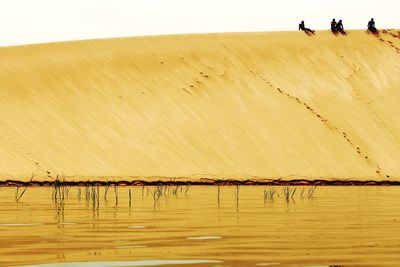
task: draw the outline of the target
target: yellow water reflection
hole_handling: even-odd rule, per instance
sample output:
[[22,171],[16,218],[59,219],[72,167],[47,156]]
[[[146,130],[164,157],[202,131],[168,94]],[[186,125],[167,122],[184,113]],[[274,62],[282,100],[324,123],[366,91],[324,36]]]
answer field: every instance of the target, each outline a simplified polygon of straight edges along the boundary
[[[52,198],[52,188],[29,188],[19,202],[15,201],[15,188],[0,188],[0,266],[18,266],[29,265],[67,263],[71,264],[58,266],[153,266],[148,264],[157,261],[159,265],[174,266],[188,265],[199,266],[328,266],[332,265],[351,266],[400,266],[400,187],[317,187],[314,197],[307,197],[307,188],[298,187],[295,193],[287,199],[283,187],[277,187],[273,197],[265,197],[272,189],[267,187],[212,187],[192,187],[165,187],[159,196],[155,187],[121,187],[116,190],[109,188],[106,201],[104,195],[107,188],[89,189],[73,187],[65,192],[64,200]],[[96,191],[96,200],[86,196]]]

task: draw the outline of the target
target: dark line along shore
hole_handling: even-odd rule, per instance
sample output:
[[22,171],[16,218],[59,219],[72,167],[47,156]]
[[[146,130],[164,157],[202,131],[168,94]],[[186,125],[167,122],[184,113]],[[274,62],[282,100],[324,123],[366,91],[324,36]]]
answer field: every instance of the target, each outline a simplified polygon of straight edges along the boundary
[[400,181],[381,181],[367,180],[363,181],[357,180],[323,180],[319,179],[315,180],[307,180],[303,179],[291,180],[234,180],[228,180],[201,179],[196,181],[191,180],[189,181],[151,181],[137,180],[127,181],[123,180],[117,181],[32,181],[28,182],[13,180],[0,181],[0,187],[30,186],[31,187],[53,186],[57,183],[67,186],[108,186],[112,185],[121,186],[156,186],[160,185],[171,186],[187,185],[194,186],[231,186],[235,185],[248,186],[400,186]]

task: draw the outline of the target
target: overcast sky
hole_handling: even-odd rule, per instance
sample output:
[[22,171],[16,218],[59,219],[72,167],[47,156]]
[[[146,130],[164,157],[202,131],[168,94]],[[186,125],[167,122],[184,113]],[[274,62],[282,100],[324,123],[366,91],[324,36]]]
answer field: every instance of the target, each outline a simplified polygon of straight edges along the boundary
[[378,28],[400,28],[400,0],[361,1],[343,0],[328,1],[324,0],[197,0],[0,0],[0,46],[82,39],[185,33],[226,32],[296,30],[300,20],[304,19],[310,28],[327,29],[332,18],[343,19],[345,28],[358,29],[363,29],[371,17],[375,18]]

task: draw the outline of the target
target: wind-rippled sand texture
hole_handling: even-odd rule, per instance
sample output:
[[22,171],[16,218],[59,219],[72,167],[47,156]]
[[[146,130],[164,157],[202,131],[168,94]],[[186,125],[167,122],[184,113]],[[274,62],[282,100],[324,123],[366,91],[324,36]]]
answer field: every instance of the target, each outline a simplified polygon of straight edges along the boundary
[[328,32],[319,32],[311,38],[300,32],[219,34],[149,37],[98,40],[0,48],[0,176],[4,179],[29,180],[32,173],[39,179],[48,179],[47,172],[88,179],[125,178],[129,176],[146,177],[181,177],[242,178],[255,177],[288,179],[302,177],[309,179],[395,179],[400,176],[400,108],[400,35],[398,31],[385,31],[379,38],[362,31],[350,31],[348,36],[336,36]]

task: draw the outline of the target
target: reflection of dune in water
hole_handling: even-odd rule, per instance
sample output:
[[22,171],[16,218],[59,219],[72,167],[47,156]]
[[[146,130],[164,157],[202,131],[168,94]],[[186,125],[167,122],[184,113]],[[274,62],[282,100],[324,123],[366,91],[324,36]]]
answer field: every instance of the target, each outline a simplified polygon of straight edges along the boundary
[[400,76],[400,34],[396,31],[386,31],[379,37],[369,35],[362,31],[350,31],[348,36],[335,36],[328,32],[320,32],[311,38],[299,32],[195,35],[131,38],[60,43],[18,47],[0,48],[0,83],[2,90],[0,97],[0,148],[0,174],[5,178],[24,179],[33,173],[46,180],[47,175],[61,174],[96,179],[113,176],[117,180],[127,176],[196,177],[240,178],[254,176],[269,178],[285,177],[371,179],[393,179],[400,176],[400,115],[398,111]]
[[[78,197],[79,188],[73,187],[61,211],[51,198],[51,187],[30,188],[19,204],[14,203],[15,188],[4,188],[0,190],[2,220],[17,223],[25,223],[34,217],[41,225],[33,227],[0,227],[1,237],[0,248],[1,266],[21,266],[25,265],[67,263],[73,264],[89,261],[100,265],[105,262],[158,259],[169,260],[177,259],[194,260],[204,259],[222,261],[217,264],[199,264],[199,266],[262,266],[266,263],[278,263],[282,266],[357,266],[361,265],[376,266],[390,266],[400,261],[399,240],[396,235],[400,230],[398,205],[399,201],[400,187],[320,187],[314,196],[309,197],[307,188],[298,187],[295,194],[286,199],[285,188],[270,188],[262,186],[241,187],[238,199],[236,187],[228,186],[219,188],[210,187],[192,187],[187,195],[163,195],[155,205],[153,195],[141,194],[141,188],[132,188],[133,206],[129,205],[128,187],[119,188],[118,207],[112,198],[100,198],[98,207],[88,206],[86,199]],[[136,230],[128,229],[129,225],[147,225],[145,229]],[[73,221],[77,224],[60,225],[67,221]],[[191,240],[187,237],[198,237],[202,239]],[[205,237],[222,237],[217,239],[209,239]],[[267,192],[277,191],[273,196]],[[99,188],[103,197],[104,188]]]

